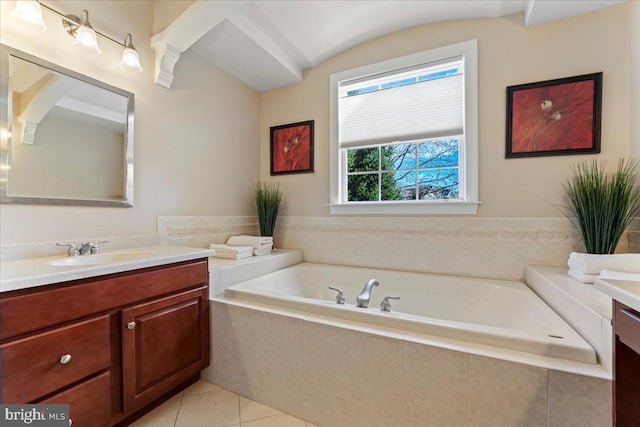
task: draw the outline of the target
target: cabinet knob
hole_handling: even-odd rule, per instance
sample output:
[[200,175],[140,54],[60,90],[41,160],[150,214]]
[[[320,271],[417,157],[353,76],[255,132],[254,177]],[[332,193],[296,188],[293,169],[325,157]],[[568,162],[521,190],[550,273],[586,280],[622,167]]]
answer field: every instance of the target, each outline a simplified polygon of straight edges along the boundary
[[66,365],[67,364],[71,361],[71,355],[69,354],[64,354],[60,359],[60,364]]
[[70,417],[69,419],[69,425],[70,427],[73,423],[72,419]]
[[127,328],[131,330],[134,329],[136,325],[135,321],[132,321],[127,323]]

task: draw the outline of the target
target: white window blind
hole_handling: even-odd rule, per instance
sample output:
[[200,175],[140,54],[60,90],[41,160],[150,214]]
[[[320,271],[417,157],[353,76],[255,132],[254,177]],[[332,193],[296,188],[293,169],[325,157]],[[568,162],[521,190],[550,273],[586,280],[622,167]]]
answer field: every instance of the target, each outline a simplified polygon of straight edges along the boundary
[[463,62],[459,57],[435,66],[399,70],[391,75],[383,74],[340,83],[339,114],[339,135],[341,148],[392,142],[435,138],[463,134],[464,122],[464,87]]

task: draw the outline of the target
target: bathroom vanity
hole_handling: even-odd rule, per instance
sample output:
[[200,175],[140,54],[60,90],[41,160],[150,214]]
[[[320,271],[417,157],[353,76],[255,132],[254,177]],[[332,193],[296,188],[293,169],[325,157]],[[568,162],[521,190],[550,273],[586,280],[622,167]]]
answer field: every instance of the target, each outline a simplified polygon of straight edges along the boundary
[[[91,276],[78,279],[0,292],[0,356],[2,377],[1,398],[2,403],[70,403],[70,417],[74,425],[95,427],[126,424],[176,392],[199,379],[199,372],[209,364],[208,276],[207,259],[208,251],[194,250],[190,255],[125,263],[122,271],[95,276],[81,267],[71,269],[70,274]],[[113,264],[93,269],[98,271],[102,268],[113,269]],[[155,265],[138,268],[146,263]]]
[[595,287],[613,298],[613,340],[614,365],[613,374],[613,425],[621,427],[634,427],[640,425],[640,380],[640,319],[640,282],[596,279]]

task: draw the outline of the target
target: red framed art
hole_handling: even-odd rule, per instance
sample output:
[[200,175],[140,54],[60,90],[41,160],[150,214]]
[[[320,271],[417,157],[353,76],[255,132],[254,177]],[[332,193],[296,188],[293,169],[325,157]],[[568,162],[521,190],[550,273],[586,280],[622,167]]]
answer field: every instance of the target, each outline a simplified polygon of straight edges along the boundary
[[271,175],[276,175],[302,173],[310,173],[314,171],[314,154],[313,150],[314,142],[314,120],[276,126],[270,128],[271,153],[270,159]]
[[507,107],[506,158],[600,153],[602,73],[590,74],[507,87]]

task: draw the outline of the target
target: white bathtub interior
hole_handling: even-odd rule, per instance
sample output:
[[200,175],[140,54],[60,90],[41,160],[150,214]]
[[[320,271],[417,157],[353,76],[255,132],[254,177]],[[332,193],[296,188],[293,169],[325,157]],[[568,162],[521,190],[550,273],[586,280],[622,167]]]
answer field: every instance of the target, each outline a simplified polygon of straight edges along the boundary
[[[359,322],[534,354],[592,364],[598,363],[594,349],[524,283],[518,282],[466,278],[318,264],[304,263],[231,286],[225,290],[225,298],[245,300]],[[354,302],[366,282],[374,277],[381,284],[374,288],[369,308],[365,309],[355,307]],[[380,312],[379,305],[383,296],[400,296],[399,300],[393,300],[391,313]],[[340,288],[345,293],[346,304],[338,305],[335,301],[335,291],[328,290],[328,285]]]

